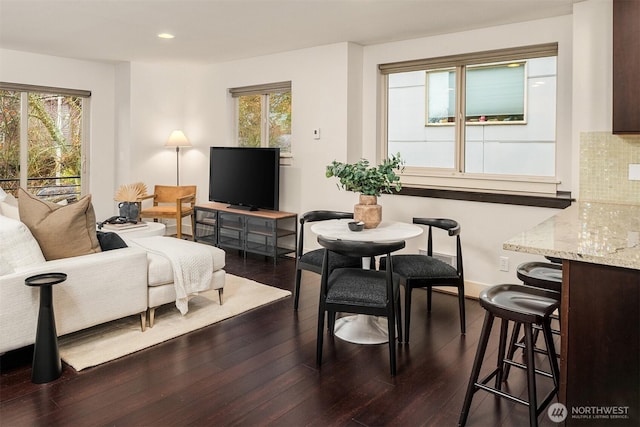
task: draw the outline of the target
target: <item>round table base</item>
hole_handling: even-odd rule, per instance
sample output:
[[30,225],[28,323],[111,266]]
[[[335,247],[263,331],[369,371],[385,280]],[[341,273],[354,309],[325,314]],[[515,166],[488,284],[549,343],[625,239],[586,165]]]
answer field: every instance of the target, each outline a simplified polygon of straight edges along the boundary
[[358,344],[380,344],[388,342],[387,318],[367,315],[352,315],[336,319],[334,333],[334,335],[346,341]]
[[[62,365],[59,352],[53,307],[52,305],[40,307],[37,324],[36,341],[35,339],[32,368],[32,382],[36,384],[41,384],[53,381],[60,377],[62,373]],[[41,289],[41,298],[44,299],[42,294],[47,293],[51,294],[51,286],[43,286]],[[52,297],[49,296],[49,302]]]
[[62,373],[62,365],[59,353],[53,304],[53,299],[52,286],[64,282],[68,276],[64,273],[54,273],[36,274],[25,279],[25,285],[40,288],[40,300],[32,367],[32,382],[38,384],[46,383],[54,380],[60,377]]

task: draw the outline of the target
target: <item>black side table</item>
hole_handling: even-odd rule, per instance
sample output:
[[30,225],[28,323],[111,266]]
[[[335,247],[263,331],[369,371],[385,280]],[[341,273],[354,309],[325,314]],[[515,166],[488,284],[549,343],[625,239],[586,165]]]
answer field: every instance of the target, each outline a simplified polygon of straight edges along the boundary
[[68,276],[63,273],[47,273],[31,276],[25,279],[25,285],[29,286],[40,287],[40,298],[39,311],[32,369],[32,382],[38,384],[49,382],[59,378],[62,372],[62,365],[59,353],[53,305],[52,302],[52,286],[65,281]]

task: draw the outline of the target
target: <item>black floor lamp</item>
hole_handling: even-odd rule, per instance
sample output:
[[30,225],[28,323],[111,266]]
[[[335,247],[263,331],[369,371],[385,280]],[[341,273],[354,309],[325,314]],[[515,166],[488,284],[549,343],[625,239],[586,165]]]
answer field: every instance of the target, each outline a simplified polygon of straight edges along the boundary
[[180,177],[179,168],[179,153],[180,147],[191,147],[191,144],[185,135],[181,130],[174,130],[170,135],[166,143],[165,142],[165,147],[175,147],[176,151],[176,178],[177,186],[179,186],[179,175]]

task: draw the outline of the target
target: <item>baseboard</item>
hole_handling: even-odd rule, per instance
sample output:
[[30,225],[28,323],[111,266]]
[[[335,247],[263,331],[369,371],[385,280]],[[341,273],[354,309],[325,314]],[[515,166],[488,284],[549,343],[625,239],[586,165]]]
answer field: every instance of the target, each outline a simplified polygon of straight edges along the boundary
[[[486,289],[491,286],[477,282],[465,281],[465,297],[477,300],[481,291]],[[438,292],[446,293],[448,294],[457,295],[457,291],[453,288],[449,287],[434,287],[433,289]]]

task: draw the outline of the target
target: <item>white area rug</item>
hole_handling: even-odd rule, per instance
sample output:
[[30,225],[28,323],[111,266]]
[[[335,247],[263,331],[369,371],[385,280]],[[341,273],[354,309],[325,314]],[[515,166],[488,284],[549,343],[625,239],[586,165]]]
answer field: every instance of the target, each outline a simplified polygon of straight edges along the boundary
[[142,332],[140,328],[140,316],[133,316],[100,325],[59,338],[59,349],[62,360],[78,371],[110,361],[231,317],[252,309],[289,296],[292,292],[261,284],[254,281],[227,274],[223,297],[223,306],[219,305],[218,290],[207,291],[191,298],[187,314],[182,316],[174,304],[167,304],[156,309],[154,327]]

